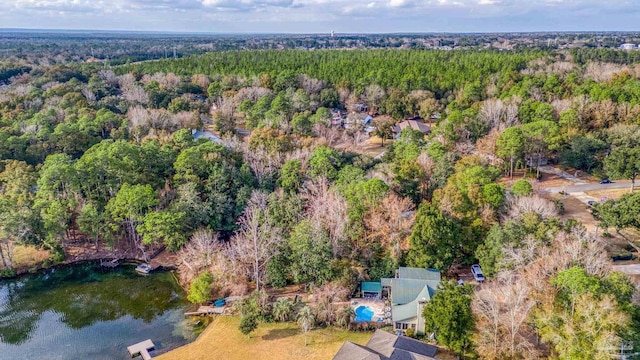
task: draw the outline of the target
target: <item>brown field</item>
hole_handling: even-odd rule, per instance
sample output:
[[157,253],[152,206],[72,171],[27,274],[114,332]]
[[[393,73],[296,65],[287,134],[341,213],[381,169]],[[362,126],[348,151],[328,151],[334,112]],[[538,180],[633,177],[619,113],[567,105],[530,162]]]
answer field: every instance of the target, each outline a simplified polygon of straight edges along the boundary
[[154,358],[158,360],[216,360],[220,359],[231,360],[249,359],[274,360],[292,360],[296,359],[315,360],[330,360],[346,340],[365,345],[372,333],[349,332],[340,329],[326,328],[313,330],[307,334],[307,344],[305,347],[305,337],[295,323],[282,323],[260,324],[257,330],[249,337],[242,335],[238,329],[239,317],[218,316],[205,330],[196,341]]
[[13,253],[14,267],[19,268],[25,267],[26,268],[39,264],[52,256],[47,250],[39,249],[31,245],[17,245],[14,249]]

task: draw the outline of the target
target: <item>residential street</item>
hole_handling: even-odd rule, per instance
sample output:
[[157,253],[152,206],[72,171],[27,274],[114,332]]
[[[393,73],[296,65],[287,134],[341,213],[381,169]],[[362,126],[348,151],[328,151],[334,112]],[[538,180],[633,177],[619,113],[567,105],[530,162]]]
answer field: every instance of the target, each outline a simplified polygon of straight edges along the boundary
[[581,184],[568,186],[550,187],[545,189],[551,193],[559,193],[560,191],[564,191],[568,193],[572,193],[592,191],[614,189],[631,188],[631,182],[626,180],[620,180],[612,183],[606,184],[593,183],[589,184]]

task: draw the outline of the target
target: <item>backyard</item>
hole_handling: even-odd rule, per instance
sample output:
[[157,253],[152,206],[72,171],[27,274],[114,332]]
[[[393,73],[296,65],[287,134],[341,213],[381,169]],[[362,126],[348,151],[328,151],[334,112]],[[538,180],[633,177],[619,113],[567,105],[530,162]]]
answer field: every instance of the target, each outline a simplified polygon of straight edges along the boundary
[[240,317],[218,316],[206,329],[195,342],[154,358],[160,360],[183,359],[196,360],[219,359],[262,359],[266,360],[275,359],[285,359],[326,360],[331,359],[346,340],[365,345],[372,333],[364,332],[353,332],[332,328],[321,328],[310,331],[307,335],[307,346],[305,346],[305,337],[295,323],[278,323],[260,324],[257,330],[248,337],[241,334],[238,328]]

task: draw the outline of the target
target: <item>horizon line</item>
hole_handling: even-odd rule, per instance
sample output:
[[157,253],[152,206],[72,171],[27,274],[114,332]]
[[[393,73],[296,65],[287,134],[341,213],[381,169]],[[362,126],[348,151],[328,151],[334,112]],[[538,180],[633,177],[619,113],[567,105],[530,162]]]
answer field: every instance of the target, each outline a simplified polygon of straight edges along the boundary
[[116,29],[91,29],[71,28],[67,29],[57,28],[6,28],[0,27],[0,32],[13,32],[18,33],[22,32],[33,33],[59,33],[63,32],[72,33],[115,33],[148,34],[201,35],[308,35],[324,35],[329,36],[333,33],[335,35],[427,35],[446,34],[450,35],[467,34],[474,34],[478,35],[487,34],[636,34],[640,35],[640,30],[538,30],[516,31],[464,31],[460,32],[452,31],[408,31],[386,32],[334,32],[330,30],[326,32],[223,32],[189,31],[159,30],[138,30]]

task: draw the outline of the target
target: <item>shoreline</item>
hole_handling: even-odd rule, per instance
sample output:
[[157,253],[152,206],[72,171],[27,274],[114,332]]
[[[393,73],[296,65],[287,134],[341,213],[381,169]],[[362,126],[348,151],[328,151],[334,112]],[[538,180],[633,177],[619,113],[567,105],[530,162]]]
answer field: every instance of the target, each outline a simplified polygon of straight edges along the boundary
[[[140,255],[134,254],[129,251],[115,251],[103,249],[93,253],[90,249],[78,247],[71,247],[67,252],[67,256],[63,262],[54,262],[49,259],[31,265],[14,268],[14,275],[1,277],[0,280],[9,279],[14,279],[27,274],[33,274],[45,270],[72,265],[95,262],[99,262],[103,260],[118,260],[118,266],[125,264],[138,264],[145,263],[144,259]],[[174,255],[169,253],[163,248],[158,248],[149,257],[148,263],[155,269],[170,270],[177,270],[178,268]],[[79,251],[80,249],[80,254],[73,254]]]

